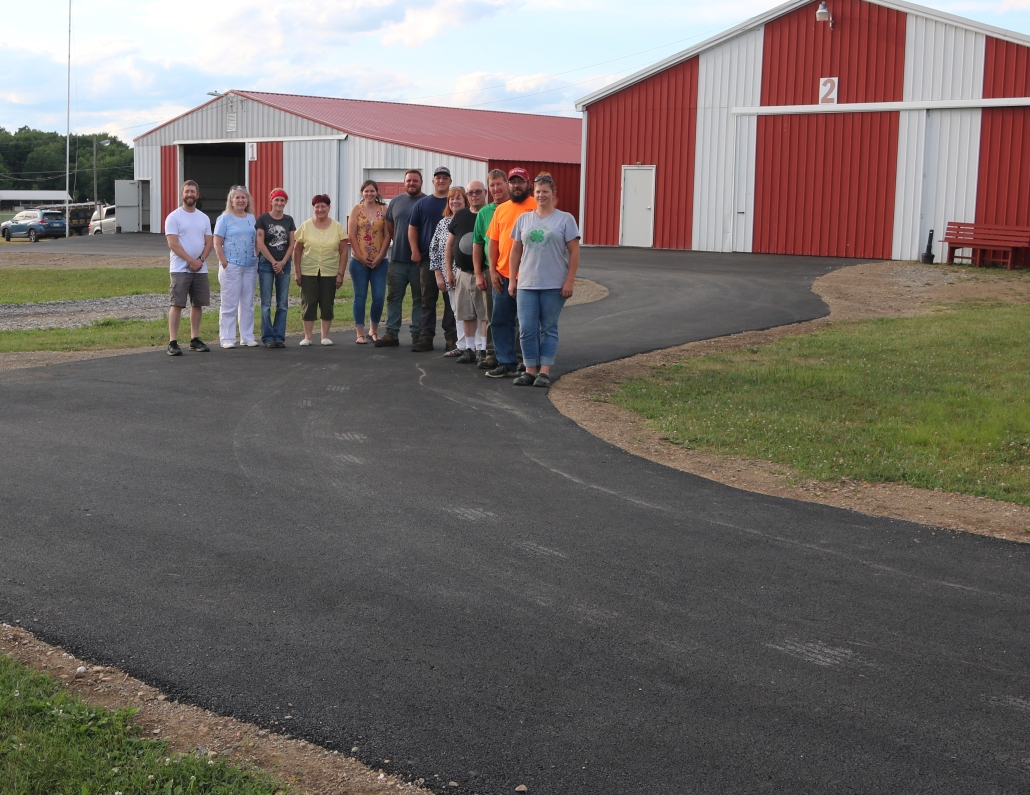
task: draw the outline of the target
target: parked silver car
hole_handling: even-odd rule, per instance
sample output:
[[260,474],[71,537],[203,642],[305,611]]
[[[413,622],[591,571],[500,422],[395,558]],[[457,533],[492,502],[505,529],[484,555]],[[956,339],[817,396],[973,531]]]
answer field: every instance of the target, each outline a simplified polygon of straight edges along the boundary
[[96,210],[92,215],[88,230],[90,235],[109,234],[115,234],[117,225],[116,216],[116,207],[112,205],[102,208],[102,221]]

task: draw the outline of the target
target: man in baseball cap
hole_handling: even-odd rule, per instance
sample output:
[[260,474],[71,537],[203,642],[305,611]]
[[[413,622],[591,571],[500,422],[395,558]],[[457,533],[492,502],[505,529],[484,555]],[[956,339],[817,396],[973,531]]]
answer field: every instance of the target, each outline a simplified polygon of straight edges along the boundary
[[510,236],[516,220],[521,214],[537,209],[528,172],[524,167],[515,167],[508,171],[508,185],[511,199],[496,208],[486,234],[489,242],[489,260],[491,264],[491,281],[494,292],[491,326],[498,365],[485,374],[492,378],[516,377],[518,373],[517,350],[517,315],[516,298],[509,295],[509,273],[508,260],[514,242]]
[[450,170],[445,166],[440,166],[435,169],[433,176],[434,178],[441,175],[448,177],[452,177]]

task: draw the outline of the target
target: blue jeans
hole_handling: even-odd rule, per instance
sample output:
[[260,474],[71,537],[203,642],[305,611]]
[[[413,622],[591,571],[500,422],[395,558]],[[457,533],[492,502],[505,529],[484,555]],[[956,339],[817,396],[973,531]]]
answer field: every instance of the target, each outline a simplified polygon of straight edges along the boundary
[[[271,263],[259,256],[258,273],[261,308],[261,341],[266,344],[280,342],[285,342],[291,269],[292,261],[287,262],[281,274],[275,274]],[[276,308],[273,322],[272,315],[272,298],[273,286],[276,298]]]
[[515,344],[516,340],[517,300],[508,293],[510,283],[508,278],[501,276],[502,291],[493,293],[493,313],[491,321],[491,329],[493,337],[496,357],[499,365],[503,365],[512,370],[516,369],[517,363]]
[[420,266],[414,263],[389,260],[387,277],[388,288],[387,299],[387,333],[395,337],[399,337],[402,315],[402,305],[406,289],[410,286],[412,297],[412,320],[410,331],[412,338],[419,339],[422,300],[421,295]]
[[559,341],[557,329],[559,315],[566,301],[561,295],[561,289],[536,290],[532,289],[518,290],[517,313],[521,329],[520,336],[524,363],[527,368],[543,365],[550,366],[554,364]]
[[386,291],[388,268],[387,263],[380,263],[375,269],[370,269],[352,257],[349,262],[349,270],[354,289],[353,314],[355,325],[363,327],[365,323],[365,310],[369,287],[371,286],[372,301],[370,315],[371,325],[377,326],[381,319]]

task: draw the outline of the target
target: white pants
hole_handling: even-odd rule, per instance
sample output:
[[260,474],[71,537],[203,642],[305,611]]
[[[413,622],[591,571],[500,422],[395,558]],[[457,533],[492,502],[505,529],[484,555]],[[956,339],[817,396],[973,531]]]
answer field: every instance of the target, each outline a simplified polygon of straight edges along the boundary
[[[464,325],[462,321],[456,319],[457,342],[457,348],[462,350],[468,347],[475,347],[471,344],[466,346],[466,340],[464,330]],[[452,289],[446,290],[452,313],[456,304],[456,290]]]
[[244,344],[254,341],[254,305],[257,280],[257,267],[241,267],[230,263],[227,268],[219,268],[219,283],[221,288],[220,301],[220,342],[224,344],[236,342],[236,322],[238,317],[240,340]]

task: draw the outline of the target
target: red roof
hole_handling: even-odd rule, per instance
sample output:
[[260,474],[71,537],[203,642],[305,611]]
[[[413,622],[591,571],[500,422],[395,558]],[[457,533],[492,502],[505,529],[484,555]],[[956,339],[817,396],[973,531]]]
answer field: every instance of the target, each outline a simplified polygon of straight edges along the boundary
[[520,160],[530,162],[580,163],[582,120],[576,118],[363,100],[317,97],[236,90],[229,92],[356,136],[478,160]]

